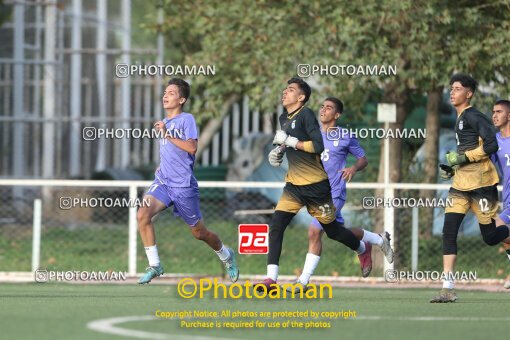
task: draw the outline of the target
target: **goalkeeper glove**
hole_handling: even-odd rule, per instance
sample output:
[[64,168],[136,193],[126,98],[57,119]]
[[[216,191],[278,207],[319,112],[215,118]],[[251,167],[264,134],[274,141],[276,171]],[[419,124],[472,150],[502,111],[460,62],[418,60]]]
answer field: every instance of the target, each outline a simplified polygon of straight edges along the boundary
[[283,145],[297,149],[297,143],[300,141],[295,137],[289,136],[282,130],[278,130],[275,135],[273,142],[274,145]]
[[461,165],[464,164],[469,163],[469,159],[463,154],[462,155],[457,153],[458,152],[450,151],[446,154],[446,159],[449,166]]
[[455,168],[453,168],[447,165],[443,164],[439,164],[440,170],[440,178],[445,181],[451,179],[455,174]]
[[280,146],[279,146],[269,152],[268,159],[269,163],[274,167],[279,167],[283,161],[283,156],[285,152]]

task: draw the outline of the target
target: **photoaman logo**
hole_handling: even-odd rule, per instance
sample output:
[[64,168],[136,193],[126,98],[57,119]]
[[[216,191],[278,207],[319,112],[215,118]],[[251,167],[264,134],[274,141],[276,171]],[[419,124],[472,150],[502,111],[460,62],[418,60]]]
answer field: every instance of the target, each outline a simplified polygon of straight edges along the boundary
[[268,254],[268,242],[269,226],[266,224],[240,224],[238,228],[238,250],[239,254]]
[[331,284],[308,284],[306,287],[298,283],[278,284],[273,284],[269,289],[265,285],[260,283],[254,284],[247,280],[244,284],[235,283],[228,285],[219,283],[218,279],[202,278],[197,281],[192,278],[182,278],[177,285],[177,291],[180,297],[185,299],[198,298],[204,298],[206,291],[210,293],[214,299],[262,299],[266,298],[273,299],[299,298],[303,299],[329,299],[333,298],[332,288]]

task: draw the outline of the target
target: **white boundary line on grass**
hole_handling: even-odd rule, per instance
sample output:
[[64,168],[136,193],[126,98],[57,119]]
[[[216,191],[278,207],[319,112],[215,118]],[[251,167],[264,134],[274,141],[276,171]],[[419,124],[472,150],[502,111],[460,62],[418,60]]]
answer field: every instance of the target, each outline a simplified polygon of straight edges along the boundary
[[228,338],[212,337],[191,335],[189,336],[185,335],[167,334],[120,328],[115,325],[128,322],[143,321],[148,321],[161,320],[153,316],[128,316],[126,317],[118,317],[91,321],[87,323],[87,328],[98,332],[112,334],[122,336],[146,339],[166,339],[189,340],[193,339],[204,340],[221,340],[223,339],[228,340]]

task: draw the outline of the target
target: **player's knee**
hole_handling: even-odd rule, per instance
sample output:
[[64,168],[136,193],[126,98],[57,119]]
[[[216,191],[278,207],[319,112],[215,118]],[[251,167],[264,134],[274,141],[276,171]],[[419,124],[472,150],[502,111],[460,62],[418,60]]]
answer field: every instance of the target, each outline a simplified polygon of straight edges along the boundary
[[284,232],[284,228],[280,226],[270,226],[269,231],[269,240],[274,240],[279,238],[282,237]]
[[202,241],[206,239],[207,230],[196,228],[192,228],[191,230],[192,234],[197,240],[201,240]]
[[443,227],[443,238],[450,239],[456,239],[457,237],[458,232],[456,226],[453,225],[449,223],[445,223]]
[[482,236],[483,240],[487,245],[492,246],[497,245],[499,242],[497,235],[495,230],[486,230],[489,229],[487,226],[482,226],[481,224]]
[[320,229],[313,226],[310,226],[308,230],[308,234],[309,244],[312,245],[320,245],[323,231]]
[[324,232],[320,229],[314,226],[310,226],[308,229],[308,237],[310,242],[316,242],[321,240],[322,232]]
[[494,236],[484,236],[483,239],[486,244],[490,246],[494,246],[500,243],[499,242]]
[[286,212],[278,211],[276,211],[273,215],[272,219],[269,226],[269,239],[271,240],[280,237],[284,232],[287,226],[292,218],[295,214]]
[[443,255],[452,255],[457,254],[457,238],[458,230],[460,226],[464,217],[464,214],[456,213],[446,213],[443,228]]
[[339,230],[335,229],[328,229],[330,230],[326,231],[325,232],[328,238],[337,240],[336,239],[339,237],[340,233]]
[[336,240],[340,240],[341,236],[342,236],[342,232],[345,227],[343,227],[334,223],[325,224],[321,224],[328,238]]
[[456,233],[457,228],[456,228],[450,224],[445,224],[443,227],[443,255],[450,255],[457,254],[457,231]]
[[348,229],[342,224],[336,221],[331,222],[333,223],[327,224],[321,224],[328,237],[329,238],[341,243],[353,250],[357,250],[359,248],[360,242],[352,232],[352,231]]
[[479,224],[480,229],[483,239],[486,244],[490,246],[494,246],[498,244],[508,236],[508,228],[505,226],[495,227],[495,221],[491,219],[491,222],[487,224]]
[[146,225],[150,224],[150,222],[152,217],[149,209],[142,207],[137,212],[137,217],[138,227],[141,228],[145,227]]

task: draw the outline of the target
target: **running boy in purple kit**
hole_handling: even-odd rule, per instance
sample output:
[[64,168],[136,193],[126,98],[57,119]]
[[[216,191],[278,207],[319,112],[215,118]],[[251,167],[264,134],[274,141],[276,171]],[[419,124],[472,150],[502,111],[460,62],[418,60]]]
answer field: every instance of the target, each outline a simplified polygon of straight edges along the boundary
[[168,83],[163,95],[163,107],[167,114],[165,119],[154,124],[155,129],[159,131],[163,137],[160,141],[160,165],[155,174],[155,179],[145,195],[144,200],[149,200],[148,206],[143,206],[138,210],[137,217],[138,226],[149,264],[144,275],[139,279],[138,284],[148,284],[152,279],[165,273],[159,259],[152,219],[158,213],[173,205],[174,214],[181,217],[190,228],[191,232],[196,239],[204,241],[213,249],[224,264],[232,282],[237,281],[239,273],[233,250],[225,247],[217,235],[205,227],[200,210],[199,193],[198,185],[193,173],[198,136],[196,124],[193,115],[182,110],[190,94],[190,85],[182,79],[173,78]]
[[[336,208],[336,220],[344,226],[344,221],[341,211],[346,200],[346,182],[350,181],[357,172],[364,169],[368,163],[363,149],[356,138],[350,134],[348,130],[339,127],[335,124],[342,114],[344,106],[340,99],[333,97],[328,97],[324,101],[320,109],[319,119],[324,146],[324,150],[321,155],[321,160],[329,179],[333,201]],[[322,249],[322,243],[321,239],[324,231],[318,220],[315,217],[308,228],[309,245],[303,270],[296,283],[306,286],[319,262]],[[360,228],[350,228],[357,238],[365,243],[367,248],[367,254],[371,254],[371,245],[379,246],[389,263],[393,263],[393,251],[390,244],[390,236],[387,232],[380,235]],[[349,154],[353,155],[356,159],[355,165],[346,169],[346,162]],[[364,278],[370,274],[371,264],[362,265]],[[365,258],[361,254],[360,262],[371,261],[370,255]]]
[[[499,131],[496,135],[498,146],[498,151],[491,156],[493,163],[497,165],[503,178],[502,182],[503,188],[502,199],[503,197],[503,210],[496,219],[496,226],[506,225],[510,225],[510,101],[506,100],[499,100],[494,105],[492,119],[495,126]],[[502,243],[508,257],[510,260],[510,244]],[[506,280],[503,288],[510,289],[510,280]]]

